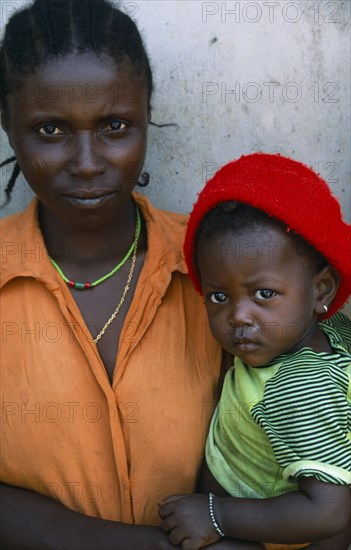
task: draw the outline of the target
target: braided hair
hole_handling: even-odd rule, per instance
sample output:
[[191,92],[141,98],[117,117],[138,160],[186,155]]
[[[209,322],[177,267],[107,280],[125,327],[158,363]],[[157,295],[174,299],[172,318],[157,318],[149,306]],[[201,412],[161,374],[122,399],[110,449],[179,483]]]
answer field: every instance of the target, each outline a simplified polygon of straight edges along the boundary
[[[62,57],[71,53],[93,53],[97,55],[106,55],[120,63],[127,56],[132,63],[136,72],[145,76],[148,93],[149,111],[151,111],[151,97],[153,89],[153,79],[149,60],[138,29],[131,18],[107,0],[34,0],[30,6],[16,12],[10,19],[6,26],[5,33],[0,49],[0,109],[6,111],[8,94],[20,90],[23,84],[23,79],[52,58]],[[3,162],[0,167],[11,162],[15,162],[13,171],[5,191],[8,203],[20,169],[15,157],[11,157]],[[148,174],[143,174],[141,186],[146,186],[149,180]]]

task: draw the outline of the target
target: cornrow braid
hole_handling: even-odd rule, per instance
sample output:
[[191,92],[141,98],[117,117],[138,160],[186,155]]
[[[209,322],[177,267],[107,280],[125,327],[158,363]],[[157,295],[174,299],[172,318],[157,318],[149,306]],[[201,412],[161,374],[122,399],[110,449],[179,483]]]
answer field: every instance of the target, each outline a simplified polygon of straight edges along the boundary
[[71,13],[67,6],[63,5],[67,2],[60,0],[47,0],[44,3],[40,1],[34,2],[32,9],[32,28],[38,32],[38,38],[34,45],[38,48],[43,44],[47,49],[47,55],[55,57],[66,53],[70,53],[72,44]]
[[10,202],[12,190],[14,186],[18,176],[20,172],[20,168],[16,160],[16,159],[15,155],[14,157],[10,157],[0,164],[0,168],[12,162],[16,162],[15,163],[11,176],[5,189],[6,199],[5,203],[1,205],[4,206]]
[[75,52],[81,53],[91,52],[97,55],[106,54],[117,62],[121,61],[127,56],[138,73],[146,75],[150,102],[153,89],[153,81],[151,67],[138,29],[130,17],[106,0],[35,0],[30,6],[14,14],[7,23],[0,51],[0,108],[6,107],[6,94],[21,88],[23,77],[32,73],[49,59]]
[[[138,29],[132,19],[107,0],[35,0],[28,7],[15,12],[6,25],[4,37],[0,49],[0,110],[6,111],[8,94],[21,89],[24,77],[34,73],[37,68],[53,58],[62,57],[71,53],[92,53],[96,55],[106,55],[118,63],[128,58],[138,75],[144,76],[148,91],[149,111],[151,112],[151,97],[153,89],[153,77],[148,57]],[[20,170],[16,162],[11,178],[5,191],[9,202],[13,187]],[[141,183],[145,185],[145,180]]]

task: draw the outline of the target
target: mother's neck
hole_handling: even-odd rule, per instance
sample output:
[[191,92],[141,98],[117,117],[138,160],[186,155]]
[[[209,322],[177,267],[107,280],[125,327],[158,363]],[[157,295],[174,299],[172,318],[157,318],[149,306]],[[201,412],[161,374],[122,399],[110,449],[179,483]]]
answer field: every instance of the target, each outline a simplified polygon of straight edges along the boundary
[[39,203],[39,223],[49,255],[58,260],[72,260],[73,256],[77,262],[91,261],[94,256],[98,256],[100,261],[121,257],[125,254],[134,238],[136,223],[136,212],[135,205],[131,198],[126,205],[109,220],[92,227],[82,227],[74,223],[65,223],[43,205]]

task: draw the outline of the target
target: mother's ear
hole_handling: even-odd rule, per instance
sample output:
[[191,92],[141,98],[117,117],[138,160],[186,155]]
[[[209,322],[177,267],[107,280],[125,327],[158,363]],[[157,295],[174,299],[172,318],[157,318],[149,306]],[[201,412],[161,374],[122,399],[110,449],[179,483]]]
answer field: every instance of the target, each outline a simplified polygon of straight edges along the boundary
[[328,310],[329,306],[333,300],[335,296],[339,286],[340,280],[339,276],[336,270],[329,265],[322,268],[314,277],[315,289],[316,302],[315,303],[315,313],[319,315],[323,314],[325,315]]
[[10,125],[9,114],[7,110],[2,106],[0,108],[1,128],[6,132],[10,145],[12,146],[10,135]]

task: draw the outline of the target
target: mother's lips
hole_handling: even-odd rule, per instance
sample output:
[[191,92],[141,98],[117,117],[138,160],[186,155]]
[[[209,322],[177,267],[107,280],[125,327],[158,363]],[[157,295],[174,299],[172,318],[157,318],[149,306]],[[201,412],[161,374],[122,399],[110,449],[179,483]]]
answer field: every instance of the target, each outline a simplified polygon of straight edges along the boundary
[[99,189],[99,190],[82,191],[76,190],[72,192],[63,193],[63,196],[70,198],[80,199],[84,200],[85,199],[94,199],[110,195],[114,192],[110,190],[103,190]]
[[105,193],[100,191],[97,193],[82,193],[76,192],[68,194],[63,194],[63,197],[70,203],[78,207],[92,208],[98,206],[99,206],[103,203],[107,202],[114,192],[107,192]]

